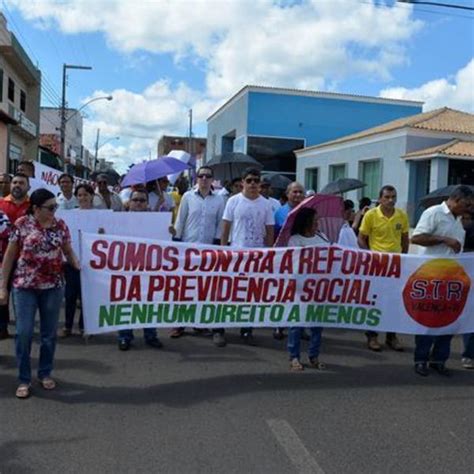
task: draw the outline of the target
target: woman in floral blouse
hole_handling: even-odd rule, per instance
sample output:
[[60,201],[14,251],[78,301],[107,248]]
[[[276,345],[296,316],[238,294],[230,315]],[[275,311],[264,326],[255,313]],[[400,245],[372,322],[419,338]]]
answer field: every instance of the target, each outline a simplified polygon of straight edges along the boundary
[[56,384],[50,375],[52,370],[56,341],[56,333],[60,307],[64,294],[63,255],[74,268],[79,269],[79,263],[72,250],[69,230],[63,221],[55,219],[54,214],[57,208],[54,194],[45,189],[38,189],[30,196],[30,206],[27,215],[17,220],[12,229],[10,239],[3,262],[3,282],[0,288],[0,302],[8,300],[8,291],[5,283],[9,280],[15,260],[17,265],[13,273],[13,301],[16,318],[16,352],[20,383],[16,392],[17,398],[26,398],[30,395],[31,383],[31,373],[30,354],[33,335],[35,315],[38,308],[40,316],[40,333],[41,337],[38,376],[40,385],[47,390],[55,389]]

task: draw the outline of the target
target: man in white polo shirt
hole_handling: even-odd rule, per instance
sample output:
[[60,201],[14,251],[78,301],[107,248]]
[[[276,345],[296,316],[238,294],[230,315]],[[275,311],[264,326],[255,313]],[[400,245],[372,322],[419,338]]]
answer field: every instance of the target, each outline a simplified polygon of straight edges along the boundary
[[[460,185],[452,192],[447,201],[431,207],[424,211],[413,233],[411,243],[422,246],[424,255],[437,256],[452,256],[461,252],[463,248],[465,237],[465,231],[461,221],[462,215],[468,211],[473,194],[472,190],[467,186]],[[450,354],[451,335],[432,336],[428,335],[416,335],[414,359],[416,373],[422,376],[428,376],[430,367],[441,375],[450,376],[450,371],[444,366]]]

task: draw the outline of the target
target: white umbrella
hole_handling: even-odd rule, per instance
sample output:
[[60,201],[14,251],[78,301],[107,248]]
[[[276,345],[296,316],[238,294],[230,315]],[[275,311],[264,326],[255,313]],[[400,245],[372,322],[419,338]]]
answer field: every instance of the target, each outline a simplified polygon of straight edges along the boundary
[[[168,154],[167,156],[175,158],[184,163],[189,164],[189,163],[191,159],[192,158],[190,154],[185,151],[181,150],[171,150]],[[176,181],[182,173],[181,171],[180,173],[176,173],[174,174],[168,175],[168,178],[170,182],[170,184],[174,186],[174,185]]]

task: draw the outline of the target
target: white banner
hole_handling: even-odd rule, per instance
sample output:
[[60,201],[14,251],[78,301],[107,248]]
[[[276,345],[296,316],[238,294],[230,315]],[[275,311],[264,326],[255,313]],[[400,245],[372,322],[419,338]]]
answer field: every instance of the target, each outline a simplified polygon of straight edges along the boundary
[[[34,161],[35,171],[35,178],[30,179],[30,193],[37,189],[44,187],[52,192],[56,195],[60,192],[60,188],[58,182],[59,178],[64,172],[47,166],[36,161]],[[95,187],[94,183],[85,179],[77,177],[74,177],[74,184],[75,186],[81,183],[87,183]]]
[[224,327],[253,327],[318,326],[417,334],[451,334],[474,332],[474,293],[471,287],[474,276],[474,256],[462,256],[458,258],[425,258],[418,256],[376,253],[333,246],[322,247],[256,249],[237,249],[102,235],[82,234],[82,272],[83,305],[86,332],[93,334],[128,328],[189,326],[201,328]]
[[73,249],[78,257],[80,254],[80,241],[79,236],[80,232],[96,233],[103,232],[108,235],[116,235],[143,238],[149,238],[167,241],[172,240],[168,230],[171,223],[172,213],[168,212],[115,212],[108,210],[75,210],[58,210],[55,216],[65,221],[71,233],[72,245]]

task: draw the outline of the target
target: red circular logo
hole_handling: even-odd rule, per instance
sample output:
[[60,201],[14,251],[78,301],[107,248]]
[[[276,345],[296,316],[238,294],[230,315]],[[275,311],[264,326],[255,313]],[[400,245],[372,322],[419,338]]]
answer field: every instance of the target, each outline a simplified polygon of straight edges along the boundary
[[421,265],[409,278],[403,290],[403,299],[406,310],[412,319],[425,327],[436,328],[447,326],[457,320],[462,313],[468,296],[471,282],[469,277],[462,266],[456,260],[444,258],[431,260]]

